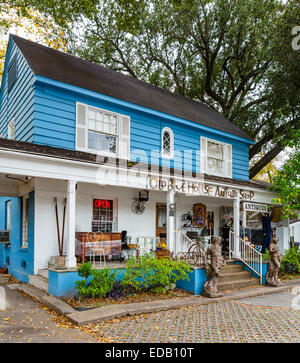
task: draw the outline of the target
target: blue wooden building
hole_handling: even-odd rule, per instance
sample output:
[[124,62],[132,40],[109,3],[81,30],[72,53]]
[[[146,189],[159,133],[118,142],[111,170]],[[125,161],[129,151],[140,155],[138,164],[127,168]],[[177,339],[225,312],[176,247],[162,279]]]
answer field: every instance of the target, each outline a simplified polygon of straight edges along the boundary
[[[226,222],[232,221],[236,239],[231,251],[238,255],[238,238],[242,227],[248,227],[249,216],[242,205],[246,202],[258,205],[270,205],[274,195],[262,184],[249,179],[249,147],[253,142],[247,135],[218,113],[205,105],[81,59],[12,35],[9,39],[0,96],[0,230],[4,232],[0,249],[0,264],[7,266],[10,273],[20,280],[26,282],[48,269],[55,273],[54,257],[58,255],[58,240],[64,240],[64,274],[73,273],[81,254],[82,237],[89,232],[102,232],[110,242],[114,242],[118,251],[124,237],[133,244],[146,243],[166,242],[169,250],[175,254],[188,247],[183,244],[193,235],[200,235],[204,227],[209,237],[225,233]],[[195,209],[200,205],[204,212],[200,223],[196,222]],[[192,223],[185,223],[186,216],[192,216]],[[286,248],[286,238],[281,239],[282,248]],[[107,254],[111,257],[113,248]]]

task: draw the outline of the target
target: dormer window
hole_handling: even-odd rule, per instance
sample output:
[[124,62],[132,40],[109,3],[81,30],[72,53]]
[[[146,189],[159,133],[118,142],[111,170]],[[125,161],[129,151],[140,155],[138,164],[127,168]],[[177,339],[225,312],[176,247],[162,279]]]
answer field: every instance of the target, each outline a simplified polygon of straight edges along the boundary
[[174,155],[174,136],[173,132],[170,128],[166,127],[165,127],[162,132],[162,149],[161,151],[162,157],[168,158],[172,158]]

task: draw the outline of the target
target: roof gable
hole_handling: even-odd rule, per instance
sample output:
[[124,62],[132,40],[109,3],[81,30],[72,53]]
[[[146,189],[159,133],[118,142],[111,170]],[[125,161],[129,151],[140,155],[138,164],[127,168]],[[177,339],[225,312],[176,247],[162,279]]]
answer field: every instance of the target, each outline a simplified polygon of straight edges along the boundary
[[197,102],[155,86],[101,66],[76,57],[19,37],[11,34],[11,37],[25,57],[30,67],[35,74],[58,81],[76,86],[132,103],[165,113],[234,135],[250,140],[248,136],[219,113],[203,103]]

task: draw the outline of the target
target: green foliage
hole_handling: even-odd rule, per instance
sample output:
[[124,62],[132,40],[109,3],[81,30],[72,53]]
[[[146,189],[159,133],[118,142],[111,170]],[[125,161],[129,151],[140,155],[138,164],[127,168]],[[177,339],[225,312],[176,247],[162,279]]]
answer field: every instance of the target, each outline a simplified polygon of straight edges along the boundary
[[285,163],[279,171],[279,173],[273,180],[273,186],[276,190],[279,195],[279,197],[273,200],[273,203],[282,205],[282,217],[287,218],[294,214],[298,210],[300,210],[300,130],[293,133],[294,134],[293,141],[288,143],[287,146],[291,148],[290,155],[289,159]]
[[269,259],[269,250],[266,250],[266,253],[262,255],[262,258],[264,261],[268,261]]
[[108,268],[100,269],[102,270],[92,269],[92,268],[90,263],[85,263],[77,269],[80,276],[84,279],[75,282],[78,292],[79,296],[82,296],[94,298],[98,297],[99,298],[105,297],[112,289],[117,279],[117,275],[116,272],[111,272]]
[[294,247],[292,248],[284,251],[284,255],[281,264],[281,272],[286,273],[300,273],[300,248],[298,247]]
[[168,258],[159,259],[153,254],[148,254],[145,256],[140,256],[138,259],[132,258],[127,261],[125,276],[121,281],[121,285],[125,288],[130,288],[136,291],[148,290],[155,293],[165,293],[167,287],[179,280],[184,279],[188,279],[188,273],[191,269],[189,265],[184,261],[174,261]]

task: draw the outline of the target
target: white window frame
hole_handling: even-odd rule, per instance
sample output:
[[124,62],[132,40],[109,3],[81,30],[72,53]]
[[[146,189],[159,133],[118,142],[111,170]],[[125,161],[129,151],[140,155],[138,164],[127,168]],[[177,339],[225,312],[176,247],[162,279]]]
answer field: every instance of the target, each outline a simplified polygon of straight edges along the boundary
[[117,137],[116,152],[117,153],[108,152],[86,147],[87,148],[78,147],[77,144],[77,135],[78,123],[78,119],[77,110],[76,113],[76,150],[92,153],[100,155],[118,158],[120,157],[120,152],[122,147],[121,142],[122,144],[122,117],[126,116],[124,115],[104,109],[86,104],[78,102],[76,102],[76,111],[77,109],[77,105],[80,105],[85,106],[85,110],[86,114],[85,117],[86,121],[85,128],[85,145],[88,146],[88,134],[89,130],[88,119],[88,110],[91,109],[111,115],[117,117],[117,135],[114,135]]
[[26,209],[26,203],[27,199],[29,204],[29,195],[27,194],[22,197],[22,244],[21,248],[23,249],[27,249],[28,247],[28,243],[29,225],[29,206],[28,208],[28,212]]
[[15,136],[15,118],[11,118],[13,119],[8,123],[7,130],[7,138],[11,140],[14,140]]
[[[201,146],[201,151],[203,151],[203,144],[201,143],[205,142],[205,157],[201,159],[205,163],[204,168],[201,165],[202,172],[211,175],[225,177],[232,178],[232,149],[232,145],[227,143],[221,142],[220,141],[204,137],[201,136],[200,140]],[[208,172],[207,163],[208,165],[208,142],[214,143],[222,146],[223,148],[224,162],[224,173],[219,174],[219,173]],[[229,171],[228,164],[230,164],[231,166]],[[229,150],[230,148],[231,152],[229,154]],[[229,157],[230,155],[231,159],[229,161]]]
[[[171,128],[167,127],[164,127],[161,134],[161,156],[166,159],[173,159],[174,157],[174,134]],[[164,142],[163,137],[165,132],[168,132],[170,136],[170,154],[166,154],[164,151]]]
[[[116,136],[117,140],[116,141],[116,153],[104,151],[100,151],[96,149],[88,148],[86,149],[94,153],[100,154],[105,156],[118,157],[120,148],[120,115],[116,113],[102,109],[92,106],[87,105],[87,111],[88,113],[89,109],[104,113],[117,117],[117,133],[118,134],[114,135],[107,133],[102,133],[100,134]],[[87,115],[86,132],[87,130],[86,135],[87,138],[86,145],[88,145],[88,136],[89,128],[88,121],[88,117]],[[91,131],[96,133],[98,133],[95,131]]]

